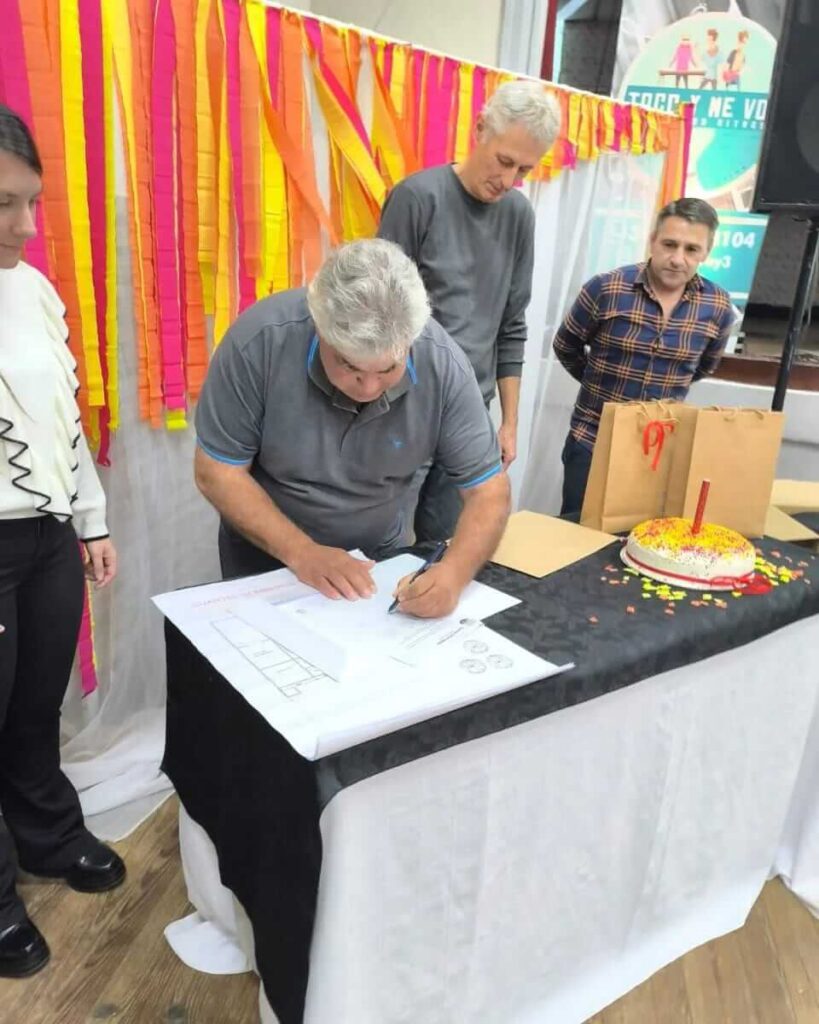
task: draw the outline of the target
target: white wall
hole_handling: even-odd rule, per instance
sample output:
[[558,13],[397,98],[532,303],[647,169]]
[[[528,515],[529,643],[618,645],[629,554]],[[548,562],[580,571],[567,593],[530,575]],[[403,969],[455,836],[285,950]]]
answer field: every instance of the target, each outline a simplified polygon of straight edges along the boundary
[[451,56],[494,66],[498,63],[498,48],[503,0],[399,0],[313,0],[308,6],[312,13],[325,16],[403,41],[442,52]]

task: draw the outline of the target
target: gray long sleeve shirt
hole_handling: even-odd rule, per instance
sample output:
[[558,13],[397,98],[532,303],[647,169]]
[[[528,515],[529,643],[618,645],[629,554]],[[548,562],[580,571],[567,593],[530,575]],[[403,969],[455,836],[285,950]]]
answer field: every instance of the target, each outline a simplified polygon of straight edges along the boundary
[[494,394],[496,379],[521,375],[526,337],[526,309],[530,300],[533,265],[534,212],[522,193],[514,189],[496,203],[482,203],[467,192],[451,165],[438,166],[409,176],[393,188],[384,206],[378,236],[396,242],[418,265],[432,304],[433,315],[465,352],[475,371],[484,399],[488,404]]

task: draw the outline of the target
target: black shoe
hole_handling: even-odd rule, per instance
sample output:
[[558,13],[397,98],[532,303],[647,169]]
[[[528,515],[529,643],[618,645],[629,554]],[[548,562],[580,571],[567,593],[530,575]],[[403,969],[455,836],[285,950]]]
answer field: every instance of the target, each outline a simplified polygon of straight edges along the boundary
[[95,893],[107,891],[116,888],[124,881],[126,874],[126,866],[117,853],[101,842],[94,850],[82,856],[61,875],[69,886],[78,892]]
[[50,952],[44,937],[29,919],[25,918],[22,922],[3,929],[0,933],[0,978],[21,978],[34,974],[46,965],[50,957]]
[[23,867],[27,873],[43,878],[64,880],[74,890],[86,893],[100,893],[116,888],[123,882],[126,874],[125,864],[118,854],[100,841],[87,853],[78,858],[72,865],[62,870],[34,870],[28,867]]

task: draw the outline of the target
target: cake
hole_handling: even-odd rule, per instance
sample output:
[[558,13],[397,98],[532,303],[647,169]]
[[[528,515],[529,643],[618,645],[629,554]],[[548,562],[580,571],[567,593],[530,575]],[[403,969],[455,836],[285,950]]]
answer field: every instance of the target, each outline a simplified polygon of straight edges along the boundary
[[752,544],[736,531],[710,523],[703,523],[696,535],[692,529],[692,520],[681,518],[657,518],[638,524],[631,532],[621,552],[621,557],[625,564],[646,576],[684,588],[707,590],[727,590],[741,588],[752,580],[755,564],[755,550]]

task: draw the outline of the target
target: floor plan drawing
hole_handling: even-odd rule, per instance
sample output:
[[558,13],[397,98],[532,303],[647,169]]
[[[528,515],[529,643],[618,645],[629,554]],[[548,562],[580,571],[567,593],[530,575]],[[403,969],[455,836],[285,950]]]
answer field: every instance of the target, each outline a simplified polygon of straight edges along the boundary
[[261,674],[278,688],[282,695],[289,699],[298,698],[310,683],[334,684],[334,680],[316,667],[237,617],[230,615],[212,621],[211,626]]

